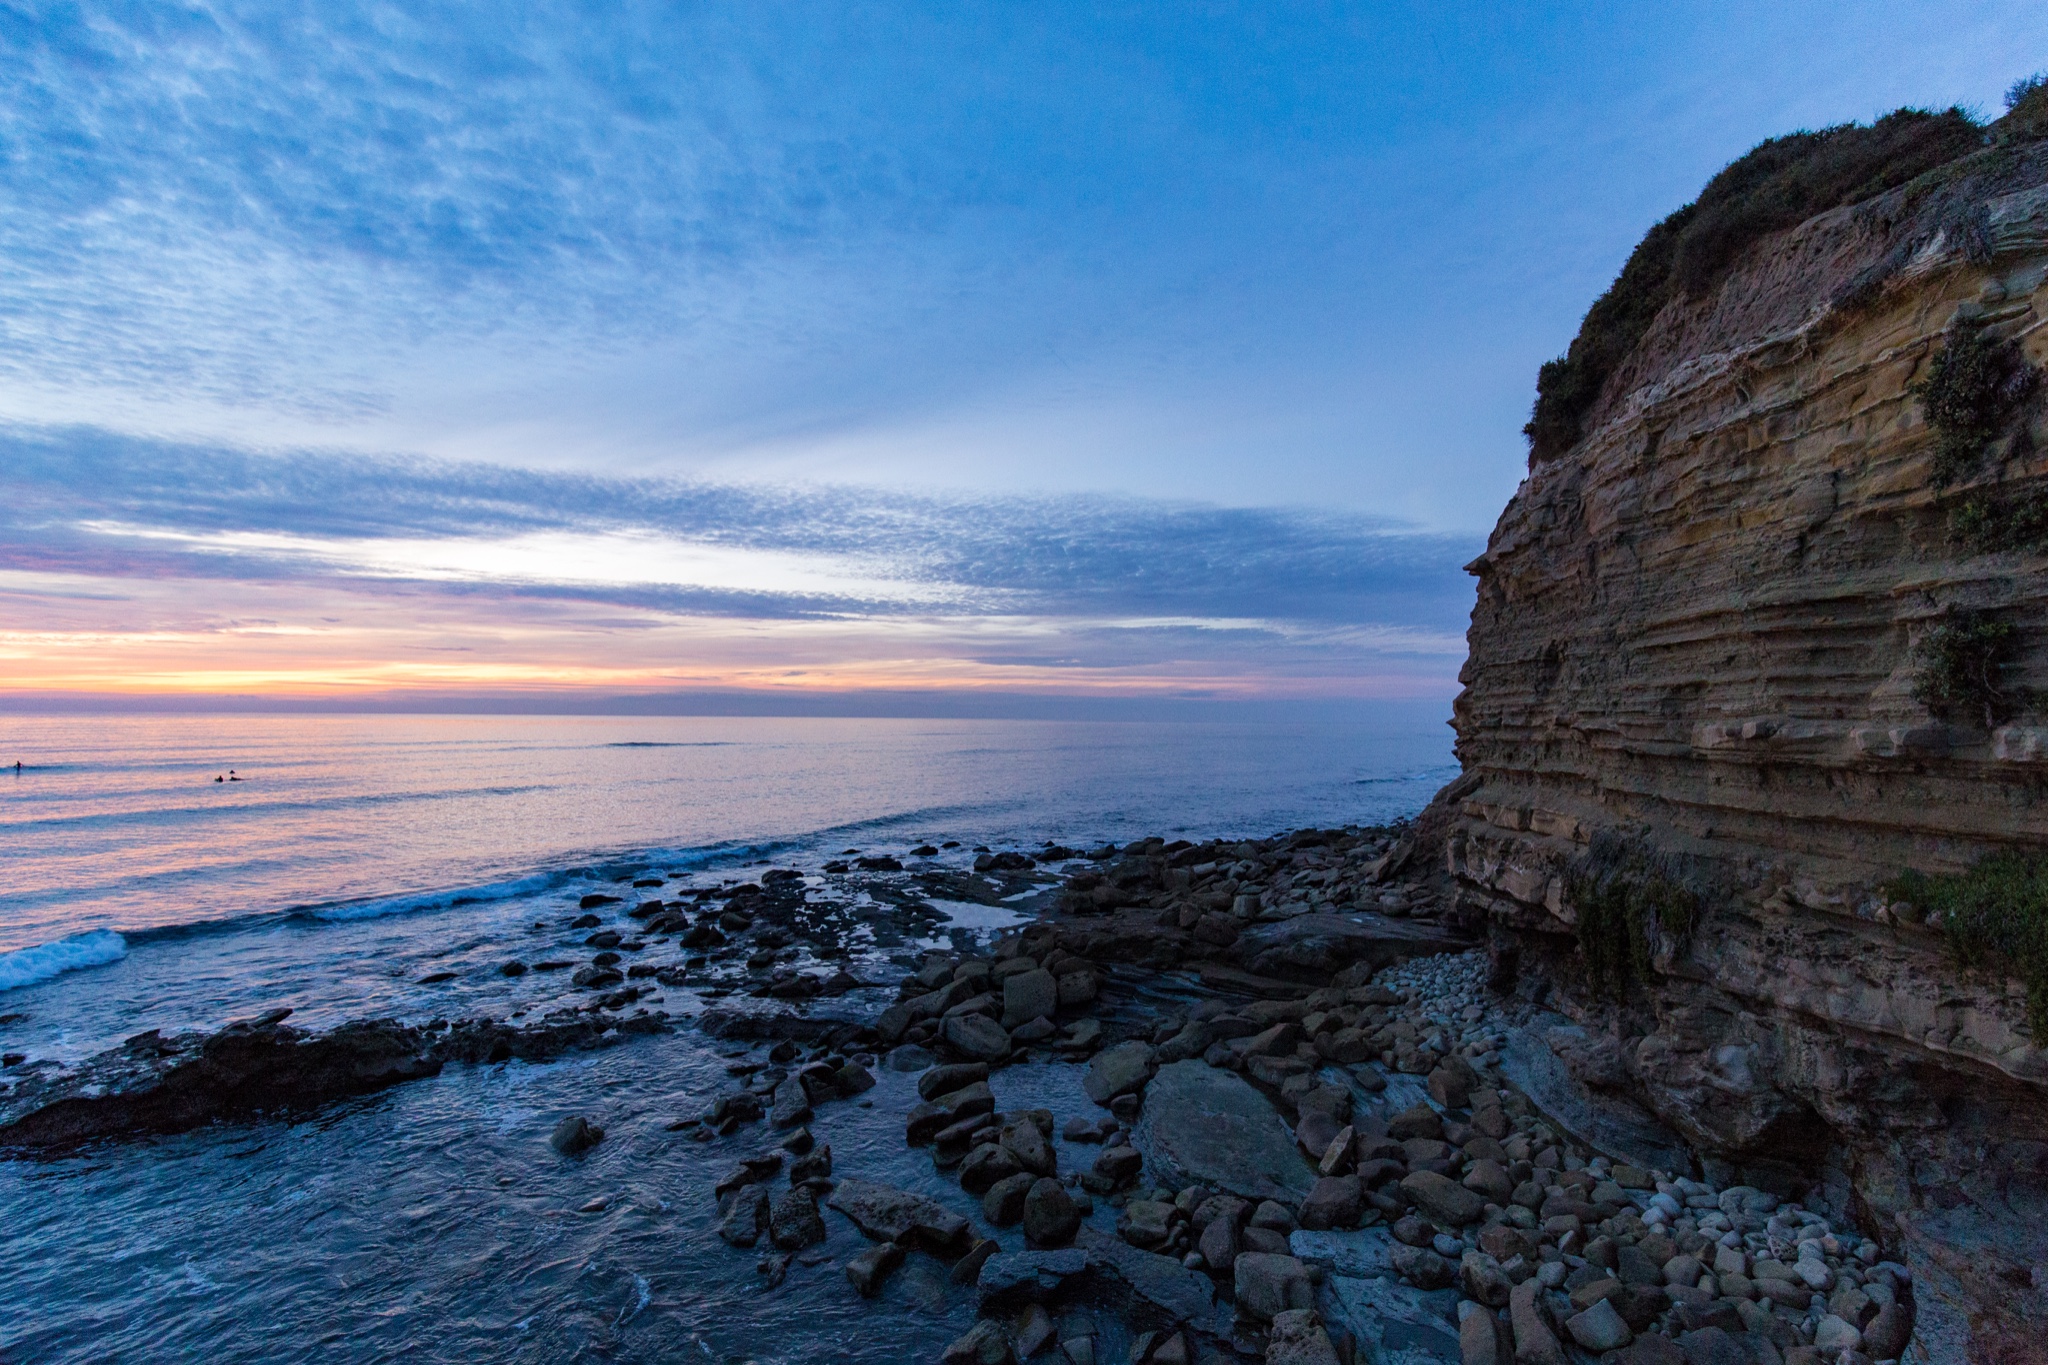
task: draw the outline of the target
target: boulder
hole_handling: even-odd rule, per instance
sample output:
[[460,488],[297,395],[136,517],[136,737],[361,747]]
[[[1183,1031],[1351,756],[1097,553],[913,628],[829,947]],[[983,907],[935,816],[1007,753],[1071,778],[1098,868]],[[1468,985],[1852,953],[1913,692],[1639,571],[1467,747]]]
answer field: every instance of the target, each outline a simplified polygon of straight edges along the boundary
[[1396,1272],[1419,1289],[1428,1290],[1445,1289],[1457,1281],[1460,1272],[1447,1259],[1428,1248],[1395,1243],[1389,1250],[1389,1261]]
[[549,1140],[550,1146],[560,1154],[570,1156],[580,1155],[594,1146],[604,1138],[604,1130],[590,1124],[584,1116],[570,1116],[561,1120],[552,1131]]
[[1116,1097],[1138,1091],[1152,1079],[1156,1070],[1153,1048],[1148,1044],[1133,1040],[1105,1049],[1092,1060],[1083,1081],[1084,1092],[1097,1104],[1107,1106]]
[[791,1127],[808,1122],[814,1117],[812,1105],[807,1091],[798,1076],[791,1076],[776,1086],[770,1118],[772,1126],[779,1128]]
[[1365,963],[1374,971],[1417,955],[1457,951],[1469,942],[1453,931],[1432,924],[1408,919],[1392,919],[1375,913],[1357,914],[1309,913],[1279,921],[1248,926],[1233,946],[1233,952],[1250,972],[1269,977],[1324,980],[1354,963]]
[[993,1020],[978,1014],[960,1014],[945,1018],[941,1028],[941,1036],[948,1045],[963,1055],[981,1062],[994,1062],[1007,1058],[1012,1048],[1007,1032]]
[[845,1272],[849,1281],[863,1297],[873,1297],[879,1292],[885,1278],[903,1263],[905,1253],[901,1247],[892,1242],[881,1242],[858,1254],[847,1263]]
[[1197,1184],[1250,1199],[1278,1198],[1295,1203],[1308,1196],[1317,1174],[1297,1150],[1290,1133],[1265,1097],[1239,1076],[1191,1059],[1161,1068],[1148,1087],[1141,1118],[1133,1134],[1133,1141],[1169,1185]]
[[1027,1118],[1004,1124],[999,1140],[1000,1146],[1008,1151],[1021,1169],[1043,1177],[1057,1175],[1057,1160],[1055,1150],[1039,1127]]
[[817,1206],[815,1193],[807,1186],[799,1185],[791,1188],[776,1200],[770,1213],[768,1224],[771,1241],[780,1249],[793,1250],[825,1240],[827,1232]]
[[958,1174],[961,1187],[970,1194],[982,1197],[996,1182],[1017,1174],[1023,1169],[1015,1156],[998,1142],[975,1147],[961,1164]]
[[1336,1349],[1317,1315],[1310,1309],[1290,1309],[1275,1315],[1271,1322],[1265,1356],[1266,1365],[1342,1365]]
[[1455,1227],[1477,1221],[1484,1213],[1486,1201],[1478,1194],[1434,1171],[1414,1171],[1402,1179],[1399,1187],[1421,1213],[1442,1225]]
[[975,1282],[983,1309],[1012,1307],[1022,1302],[1039,1302],[1056,1292],[1066,1280],[1083,1272],[1087,1265],[1087,1253],[1078,1247],[1060,1249],[990,1254],[982,1263]]
[[1461,1365],[1498,1365],[1500,1354],[1499,1336],[1493,1314],[1474,1304],[1461,1304],[1461,1317],[1459,1327],[1459,1344]]
[[1233,1282],[1238,1310],[1257,1319],[1270,1322],[1279,1314],[1294,1309],[1311,1309],[1314,1305],[1314,1289],[1304,1263],[1290,1255],[1247,1252],[1237,1256],[1233,1268]]
[[996,1181],[983,1195],[983,1215],[993,1224],[1000,1227],[1016,1225],[1022,1218],[1026,1196],[1039,1178],[1028,1172],[1019,1172]]
[[1056,1013],[1059,1005],[1058,985],[1052,974],[1042,968],[1008,976],[1003,983],[1002,1028],[1013,1029],[1037,1019],[1050,1018]]
[[1109,1190],[1118,1189],[1136,1179],[1142,1170],[1144,1158],[1139,1151],[1129,1145],[1117,1145],[1104,1148],[1091,1167],[1091,1176]]
[[1509,1313],[1514,1340],[1516,1361],[1521,1365],[1566,1365],[1562,1348],[1550,1326],[1538,1297],[1540,1286],[1538,1279],[1531,1278],[1515,1286],[1510,1296]]
[[1356,1226],[1360,1219],[1363,1205],[1363,1192],[1357,1176],[1330,1177],[1318,1178],[1302,1203],[1299,1217],[1300,1227],[1310,1230],[1344,1229]]
[[1001,1323],[991,1320],[982,1320],[966,1333],[947,1346],[941,1357],[943,1365],[1012,1365],[1014,1356],[1008,1335]]
[[769,1201],[767,1193],[759,1184],[751,1184],[738,1189],[729,1198],[716,1233],[727,1243],[736,1247],[747,1248],[754,1246],[766,1221]]
[[1079,1211],[1065,1188],[1053,1177],[1040,1177],[1031,1186],[1024,1198],[1023,1227],[1027,1243],[1035,1247],[1059,1247],[1071,1242],[1081,1223]]
[[965,1244],[969,1231],[968,1221],[930,1198],[861,1179],[840,1180],[827,1202],[846,1216],[865,1234],[876,1239],[917,1244],[940,1254]]
[[1581,1347],[1596,1354],[1620,1348],[1629,1344],[1634,1334],[1608,1299],[1602,1298],[1587,1309],[1568,1318],[1565,1323],[1566,1330]]

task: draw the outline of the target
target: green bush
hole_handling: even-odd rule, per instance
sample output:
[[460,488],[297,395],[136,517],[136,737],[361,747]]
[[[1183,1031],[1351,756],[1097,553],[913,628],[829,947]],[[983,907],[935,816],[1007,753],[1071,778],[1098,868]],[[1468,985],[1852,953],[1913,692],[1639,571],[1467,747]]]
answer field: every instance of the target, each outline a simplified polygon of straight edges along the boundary
[[2027,702],[2024,690],[2005,686],[2003,675],[2016,655],[2017,631],[2010,622],[1996,620],[1975,612],[1957,612],[1926,633],[1913,649],[1919,665],[1912,694],[1938,716],[1974,724],[1981,720],[1984,730],[1995,728]]
[[1638,343],[1659,311],[1675,296],[1700,297],[1717,285],[1751,243],[1814,215],[1888,191],[1980,147],[1983,129],[1963,111],[1953,108],[1940,113],[1902,108],[1867,127],[1851,124],[1767,140],[1714,176],[1697,199],[1654,226],[1632,253],[1614,284],[1593,304],[1565,355],[1544,365],[1539,372],[1535,405],[1526,428],[1532,466],[1566,452],[1579,439],[1583,422],[1612,372]]
[[1567,880],[1567,891],[1578,914],[1577,937],[1592,992],[1625,1001],[1633,985],[1648,982],[1653,972],[1654,932],[1660,929],[1683,940],[1690,937],[1701,915],[1701,899],[1655,858],[1638,849],[1597,846]]
[[1979,552],[2018,551],[2048,552],[2048,495],[2035,494],[2001,501],[1982,496],[1969,497],[1950,510],[1949,529],[1953,538]]
[[1887,894],[1921,907],[1959,964],[1968,968],[1995,965],[2015,972],[2027,990],[2028,1028],[2036,1043],[2048,1043],[2048,855],[2025,855],[2009,852],[1988,857],[1967,873],[1933,876],[1910,871],[1886,886]]
[[1993,126],[1995,135],[2002,141],[2037,138],[2048,134],[2048,73],[2038,73],[2014,83],[2006,92],[2005,103],[2007,114]]
[[1930,362],[1927,374],[1909,388],[1938,437],[1934,481],[1940,487],[1974,472],[1988,446],[2022,418],[2039,385],[2039,370],[2028,363],[2015,342],[1990,336],[1981,325],[1963,321],[1950,329],[1943,345]]

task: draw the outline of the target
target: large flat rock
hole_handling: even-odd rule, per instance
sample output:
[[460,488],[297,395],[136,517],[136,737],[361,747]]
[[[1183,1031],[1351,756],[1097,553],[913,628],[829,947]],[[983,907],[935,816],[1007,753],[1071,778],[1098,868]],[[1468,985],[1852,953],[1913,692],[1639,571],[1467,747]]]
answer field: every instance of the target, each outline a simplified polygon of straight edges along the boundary
[[1248,928],[1231,949],[1246,969],[1270,977],[1312,978],[1320,982],[1353,963],[1364,962],[1376,970],[1421,955],[1460,951],[1473,945],[1471,940],[1437,924],[1368,913],[1312,913]]
[[1314,1184],[1315,1174],[1296,1149],[1288,1129],[1270,1103],[1240,1076],[1188,1059],[1161,1068],[1147,1089],[1132,1141],[1156,1170],[1174,1185],[1196,1182],[1248,1198],[1280,1198],[1297,1204]]
[[1361,1347],[1360,1357],[1382,1365],[1459,1365],[1463,1358],[1454,1313],[1459,1296],[1457,1290],[1419,1291],[1392,1278],[1362,1277],[1327,1273],[1317,1299],[1326,1320],[1347,1327]]

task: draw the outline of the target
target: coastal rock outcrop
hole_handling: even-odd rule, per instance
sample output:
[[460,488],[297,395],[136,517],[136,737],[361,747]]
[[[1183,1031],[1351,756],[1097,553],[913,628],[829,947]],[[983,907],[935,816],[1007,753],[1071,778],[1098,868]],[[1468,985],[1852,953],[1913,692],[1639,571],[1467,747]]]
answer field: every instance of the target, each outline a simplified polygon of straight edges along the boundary
[[[1516,982],[1587,1025],[1559,1056],[1586,1085],[1633,1093],[1709,1158],[1755,1182],[1860,1215],[1914,1271],[1933,1359],[2043,1359],[2026,1325],[2048,1317],[2048,1238],[2048,1060],[2016,964],[1989,954],[1970,971],[1896,878],[1963,873],[1991,855],[2040,856],[2048,833],[2048,442],[2038,366],[2048,355],[2048,120],[2026,103],[1936,168],[1748,242],[1716,277],[1670,294],[1608,373],[1565,444],[1551,436],[1475,562],[1478,588],[1455,723],[1463,772],[1424,821],[1458,892],[1457,918],[1491,928],[1498,985]],[[1978,387],[1955,397],[1965,361]],[[1605,1319],[1573,1328],[1617,1337]]]

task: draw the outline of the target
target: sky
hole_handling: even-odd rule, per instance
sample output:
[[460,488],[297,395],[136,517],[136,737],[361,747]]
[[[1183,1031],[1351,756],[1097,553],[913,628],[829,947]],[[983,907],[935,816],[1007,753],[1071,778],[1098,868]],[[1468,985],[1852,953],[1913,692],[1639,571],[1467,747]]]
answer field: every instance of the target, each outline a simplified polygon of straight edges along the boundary
[[445,4],[0,4],[0,704],[128,698],[691,697],[949,696],[1366,703],[1453,695],[1472,590],[1463,571],[1522,475],[1535,368],[1563,347],[1642,232],[1759,139],[1918,105],[1995,112],[2010,81],[2048,65],[2048,18],[2037,3],[1295,4]]

